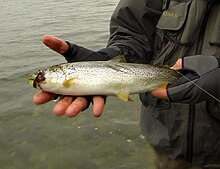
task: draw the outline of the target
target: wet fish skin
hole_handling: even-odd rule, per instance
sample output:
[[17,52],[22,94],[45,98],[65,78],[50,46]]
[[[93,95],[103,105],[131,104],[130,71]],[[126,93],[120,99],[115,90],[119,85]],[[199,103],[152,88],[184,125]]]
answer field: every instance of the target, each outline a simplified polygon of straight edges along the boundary
[[[158,67],[146,64],[126,63],[118,62],[118,59],[119,58],[107,61],[98,61],[82,62],[66,63],[50,67],[43,71],[44,73],[45,80],[37,82],[37,86],[42,90],[58,94],[67,95],[116,95],[121,99],[126,101],[129,100],[129,95],[134,94],[146,92],[157,88],[163,85],[176,80],[180,76],[177,72],[168,68]],[[29,75],[28,80],[31,84],[36,81],[37,73],[33,73]]]

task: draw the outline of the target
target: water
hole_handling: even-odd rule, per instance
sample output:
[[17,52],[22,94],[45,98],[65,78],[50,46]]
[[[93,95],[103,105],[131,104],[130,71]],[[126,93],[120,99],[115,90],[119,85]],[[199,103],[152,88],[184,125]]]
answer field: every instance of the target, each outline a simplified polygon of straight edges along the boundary
[[94,50],[104,48],[108,38],[108,27],[110,16],[119,0],[81,0],[75,1],[65,0],[61,1],[55,0],[40,0],[36,1],[24,0],[1,0],[0,7],[0,84],[0,161],[1,169],[60,169],[64,168],[79,169],[153,169],[152,161],[153,157],[148,145],[145,140],[140,137],[138,108],[139,104],[136,98],[134,103],[124,103],[116,98],[108,98],[104,114],[101,118],[93,118],[89,109],[74,119],[70,119],[66,117],[55,117],[52,112],[53,102],[41,106],[37,106],[33,104],[32,98],[36,91],[29,86],[26,82],[26,75],[38,68],[64,62],[64,60],[61,56],[50,50],[41,43],[41,37],[46,34],[51,34],[63,39],[72,41],[78,44]]

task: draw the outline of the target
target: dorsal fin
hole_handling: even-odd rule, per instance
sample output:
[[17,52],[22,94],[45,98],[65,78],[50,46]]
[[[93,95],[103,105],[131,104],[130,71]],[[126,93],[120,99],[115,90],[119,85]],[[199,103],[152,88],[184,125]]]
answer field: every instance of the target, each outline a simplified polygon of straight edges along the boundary
[[126,60],[124,55],[119,55],[114,57],[110,60],[109,61],[115,62],[119,62],[126,63]]
[[170,69],[171,67],[168,65],[163,65],[162,67],[166,69]]

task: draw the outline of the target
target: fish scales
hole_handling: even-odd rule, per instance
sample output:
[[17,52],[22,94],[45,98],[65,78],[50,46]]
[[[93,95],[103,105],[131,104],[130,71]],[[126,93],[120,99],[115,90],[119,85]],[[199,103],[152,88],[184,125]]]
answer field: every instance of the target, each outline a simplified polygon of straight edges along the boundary
[[83,62],[67,63],[54,66],[50,67],[44,71],[43,71],[45,79],[41,81],[37,79],[38,75],[33,73],[28,77],[29,81],[32,81],[32,83],[36,83],[39,88],[45,91],[52,92],[57,94],[68,95],[109,95],[126,96],[126,97],[130,94],[140,93],[149,91],[159,87],[164,84],[171,82],[177,79],[180,75],[175,71],[170,69],[158,67],[146,64],[124,63],[119,62],[111,60],[109,61],[99,61]]

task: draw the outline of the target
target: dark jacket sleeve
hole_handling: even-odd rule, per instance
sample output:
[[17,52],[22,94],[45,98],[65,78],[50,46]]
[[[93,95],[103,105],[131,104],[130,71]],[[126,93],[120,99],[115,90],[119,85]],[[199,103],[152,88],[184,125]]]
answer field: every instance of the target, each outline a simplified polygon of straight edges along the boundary
[[219,76],[220,72],[219,63],[219,59],[218,59],[213,56],[196,55],[196,56],[183,57],[183,69],[186,70],[186,74],[184,76],[183,72],[182,75],[178,80],[173,83],[169,84],[167,89],[167,93],[170,101],[182,103],[198,103],[205,100],[211,100],[209,99],[219,100],[220,94],[220,80]]
[[110,38],[108,43],[108,47],[116,47],[120,49],[126,58],[130,62],[135,62],[148,63],[153,56],[153,50],[155,34],[156,29],[156,25],[160,17],[162,9],[162,0],[156,0],[152,1],[148,0],[121,0],[115,10],[112,16],[110,24]]
[[110,37],[106,48],[102,49],[98,51],[93,51],[77,45],[69,43],[70,48],[64,55],[67,61],[70,62],[86,60],[108,60],[120,54],[124,55],[127,61],[130,62],[148,63],[152,57],[156,27],[158,21],[161,14],[162,0],[156,0],[152,1],[148,0],[120,0],[111,18],[110,25]]

